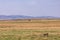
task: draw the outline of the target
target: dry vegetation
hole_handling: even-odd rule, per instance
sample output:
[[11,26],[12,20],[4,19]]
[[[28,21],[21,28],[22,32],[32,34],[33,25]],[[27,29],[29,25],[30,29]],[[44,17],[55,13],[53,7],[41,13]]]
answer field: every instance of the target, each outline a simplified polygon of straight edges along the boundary
[[[19,20],[1,20],[0,23],[0,40],[60,40],[60,20],[48,20],[44,19],[46,20],[36,19],[30,19],[32,20],[28,19],[21,20],[23,19]],[[47,34],[48,32],[48,38],[47,36],[46,32]],[[46,36],[43,35],[46,34]]]
[[59,30],[60,28],[60,20],[38,20],[40,19],[36,20],[38,19],[34,20],[30,20],[30,21],[26,19],[27,20],[10,20],[4,21],[0,21],[0,28],[9,29],[41,29],[41,30],[45,29],[46,31],[46,29],[51,30]]

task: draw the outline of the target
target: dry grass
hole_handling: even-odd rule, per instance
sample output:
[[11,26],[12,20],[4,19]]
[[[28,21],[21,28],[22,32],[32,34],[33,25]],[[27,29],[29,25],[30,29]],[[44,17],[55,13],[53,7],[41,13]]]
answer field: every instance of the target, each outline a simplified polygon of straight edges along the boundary
[[[37,19],[39,20],[34,20],[32,19],[31,21],[27,20],[9,20],[5,21],[7,20],[2,21],[4,20],[0,21],[0,39],[3,40],[60,40],[59,36],[60,38],[60,20],[43,20]],[[45,33],[49,33],[49,37],[44,37],[43,34]],[[2,37],[2,35],[3,35],[3,36]],[[12,36],[13,36],[13,37],[12,38]],[[3,38],[5,39],[2,39]]]
[[32,21],[26,20],[8,20],[6,21],[0,21],[0,29],[10,29],[8,30],[13,29],[34,29],[47,30],[60,30],[60,20],[30,20]]

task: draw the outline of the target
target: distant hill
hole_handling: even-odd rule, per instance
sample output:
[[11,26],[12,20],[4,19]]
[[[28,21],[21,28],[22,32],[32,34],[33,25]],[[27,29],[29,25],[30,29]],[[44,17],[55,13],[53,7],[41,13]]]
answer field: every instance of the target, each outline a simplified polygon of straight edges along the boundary
[[55,18],[53,19],[60,18],[58,17],[47,16],[43,16],[35,17],[29,16],[17,15],[10,15],[8,16],[4,15],[0,15],[0,20],[4,20],[11,19],[24,19],[35,18],[47,19],[51,19]]
[[0,15],[0,20],[4,20],[11,19],[24,19],[28,18],[32,18],[34,17],[29,16],[17,15],[10,15],[8,16],[4,15]]

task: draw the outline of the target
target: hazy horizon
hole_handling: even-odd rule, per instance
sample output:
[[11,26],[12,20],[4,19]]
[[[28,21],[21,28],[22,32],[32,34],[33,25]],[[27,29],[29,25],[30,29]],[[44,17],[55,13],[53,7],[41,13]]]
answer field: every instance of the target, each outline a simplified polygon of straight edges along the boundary
[[60,17],[60,0],[0,0],[0,15],[18,15],[31,16],[47,16]]

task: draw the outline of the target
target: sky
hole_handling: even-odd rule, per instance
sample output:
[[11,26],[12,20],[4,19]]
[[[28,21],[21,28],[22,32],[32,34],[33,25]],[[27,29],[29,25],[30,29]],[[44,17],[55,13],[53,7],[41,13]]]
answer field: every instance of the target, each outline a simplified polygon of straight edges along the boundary
[[19,15],[32,16],[51,16],[60,17],[60,0],[0,0],[0,15]]

